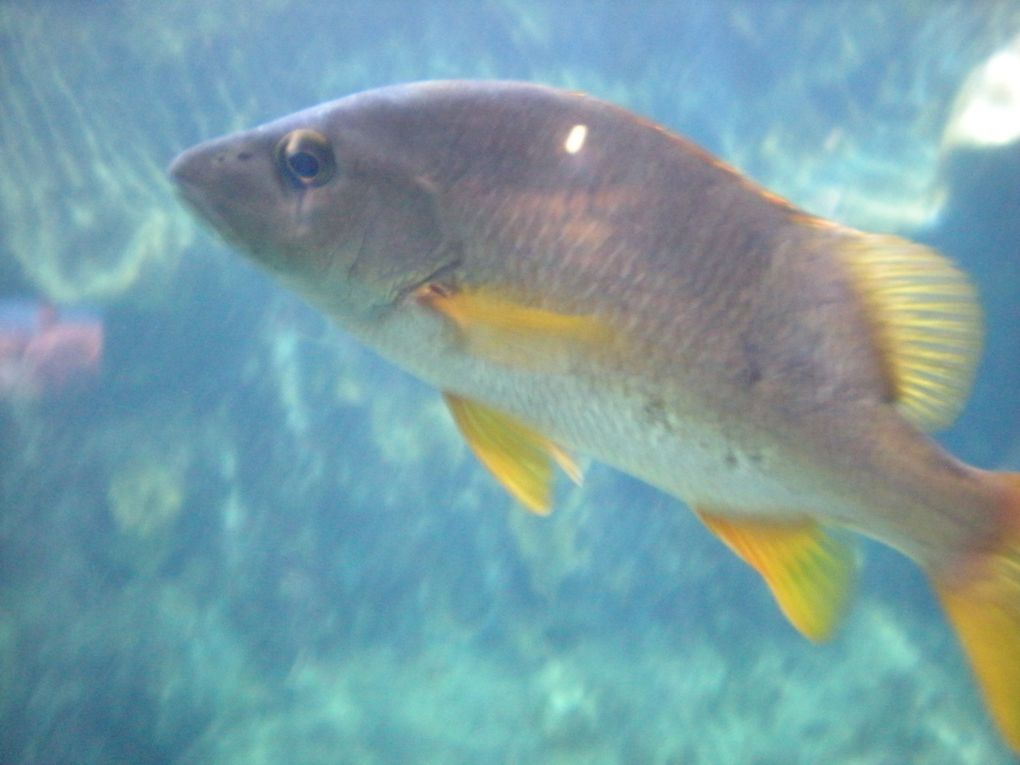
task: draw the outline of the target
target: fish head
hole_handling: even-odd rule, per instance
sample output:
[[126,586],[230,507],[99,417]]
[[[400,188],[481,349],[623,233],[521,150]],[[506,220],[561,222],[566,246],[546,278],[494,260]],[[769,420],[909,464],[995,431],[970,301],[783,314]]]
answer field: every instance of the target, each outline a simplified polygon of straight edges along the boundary
[[170,175],[183,202],[222,237],[267,270],[337,318],[358,319],[398,301],[455,257],[449,252],[434,188],[413,161],[414,152],[401,152],[392,140],[380,140],[381,135],[391,136],[403,123],[391,97],[377,97],[369,92],[308,109],[264,125],[205,142],[181,153],[170,166]]

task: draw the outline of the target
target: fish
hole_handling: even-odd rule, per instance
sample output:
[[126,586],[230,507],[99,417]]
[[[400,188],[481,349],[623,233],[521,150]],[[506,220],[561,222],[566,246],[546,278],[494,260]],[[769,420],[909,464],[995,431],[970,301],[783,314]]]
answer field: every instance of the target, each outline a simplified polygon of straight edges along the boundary
[[59,308],[45,300],[7,297],[0,300],[0,400],[12,402],[30,402],[65,394],[73,390],[81,390],[93,382],[100,372],[105,342],[104,321],[92,310]]
[[168,170],[182,202],[227,241],[366,345],[443,393],[455,423],[481,462],[523,507],[543,515],[552,509],[557,470],[580,483],[579,453],[608,464],[684,501],[722,542],[759,574],[790,624],[812,641],[829,639],[848,606],[858,565],[848,529],[899,550],[925,570],[962,645],[1005,743],[1020,753],[1020,476],[964,465],[930,437],[955,419],[967,399],[980,355],[984,321],[975,287],[961,269],[938,251],[895,235],[859,231],[803,211],[667,128],[596,97],[537,84],[505,81],[425,81],[361,92],[187,149]]

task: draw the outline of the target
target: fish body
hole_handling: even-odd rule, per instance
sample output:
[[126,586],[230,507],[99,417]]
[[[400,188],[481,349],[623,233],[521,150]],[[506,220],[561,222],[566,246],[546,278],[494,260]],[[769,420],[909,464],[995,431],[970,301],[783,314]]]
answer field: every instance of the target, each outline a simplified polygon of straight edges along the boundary
[[932,576],[978,672],[994,715],[1014,749],[1020,740],[1020,480],[963,465],[923,432],[948,423],[963,404],[980,347],[980,314],[966,276],[935,252],[901,239],[862,233],[812,217],[759,187],[684,139],[613,105],[574,93],[521,83],[441,82],[397,86],[355,95],[192,148],[170,168],[183,199],[225,237],[367,344],[445,394],[456,422],[485,465],[526,507],[547,512],[553,464],[578,479],[571,451],[586,453],[685,500],[733,550],[762,574],[785,614],[809,638],[828,636],[845,602],[854,558],[826,526],[850,527],[905,552]]

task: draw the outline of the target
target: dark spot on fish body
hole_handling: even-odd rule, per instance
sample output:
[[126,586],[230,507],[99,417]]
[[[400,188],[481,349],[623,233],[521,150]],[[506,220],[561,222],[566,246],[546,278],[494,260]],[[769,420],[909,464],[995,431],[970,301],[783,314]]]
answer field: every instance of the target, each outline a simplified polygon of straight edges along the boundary
[[754,340],[745,340],[743,347],[743,360],[744,364],[738,372],[738,383],[747,388],[753,388],[762,380],[763,376],[762,367],[760,359],[762,352],[760,347]]
[[650,396],[644,403],[642,407],[642,413],[646,420],[647,424],[660,427],[668,432],[672,432],[672,428],[669,423],[666,414],[664,401],[659,396]]

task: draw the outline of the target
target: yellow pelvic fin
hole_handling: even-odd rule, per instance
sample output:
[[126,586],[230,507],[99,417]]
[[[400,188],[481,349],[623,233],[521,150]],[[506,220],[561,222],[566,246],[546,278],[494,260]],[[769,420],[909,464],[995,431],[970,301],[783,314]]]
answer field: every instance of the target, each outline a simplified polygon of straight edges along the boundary
[[458,326],[470,351],[481,357],[509,366],[543,370],[560,368],[565,355],[580,346],[600,343],[609,339],[610,333],[602,322],[591,316],[565,314],[540,308],[531,307],[505,299],[487,290],[456,290],[431,282],[417,291],[418,300],[443,314]]
[[1006,486],[1006,533],[1000,547],[979,557],[974,563],[974,569],[959,582],[952,580],[936,584],[941,601],[958,634],[983,691],[986,702],[1005,740],[1014,751],[1020,754],[1020,474],[1010,474],[1002,477]]
[[917,426],[927,431],[933,431],[950,425],[964,405],[973,380],[982,345],[982,318],[976,291],[967,277],[949,260],[933,250],[895,236],[855,234],[841,250],[875,327],[876,337],[886,361],[897,404],[903,414]]
[[847,604],[852,586],[855,563],[853,551],[846,545],[828,534],[813,521],[777,522],[726,518],[699,510],[698,514],[709,529],[764,578],[783,613],[796,629],[813,641],[821,641],[831,636]]
[[581,482],[581,469],[562,448],[537,431],[506,414],[479,403],[445,392],[444,398],[459,429],[477,456],[511,495],[533,512],[544,516],[550,512],[555,462],[576,484]]

